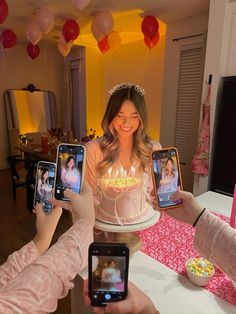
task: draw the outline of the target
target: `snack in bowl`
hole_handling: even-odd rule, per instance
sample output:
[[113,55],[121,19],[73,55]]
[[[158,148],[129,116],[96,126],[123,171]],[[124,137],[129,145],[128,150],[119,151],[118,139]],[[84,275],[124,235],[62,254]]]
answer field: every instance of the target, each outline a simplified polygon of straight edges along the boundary
[[207,285],[209,281],[213,278],[215,271],[213,264],[207,260],[203,258],[191,258],[193,259],[189,259],[186,263],[186,268],[188,277],[191,282],[198,286],[203,286]]

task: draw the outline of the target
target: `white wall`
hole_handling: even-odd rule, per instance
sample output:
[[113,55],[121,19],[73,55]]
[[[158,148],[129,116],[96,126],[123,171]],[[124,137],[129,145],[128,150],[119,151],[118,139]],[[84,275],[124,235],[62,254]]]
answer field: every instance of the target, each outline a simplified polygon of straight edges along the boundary
[[189,39],[178,41],[180,42],[173,41],[174,38],[184,37],[201,33],[206,33],[207,29],[208,21],[208,14],[202,14],[178,21],[167,25],[166,41],[165,64],[164,70],[163,93],[162,101],[161,120],[160,141],[162,145],[166,147],[174,144],[175,128],[176,119],[177,101],[177,92],[178,84],[179,66],[180,48],[180,44],[186,44],[194,43],[197,41],[202,41],[202,36],[190,38]]
[[104,111],[109,97],[109,90],[116,84],[124,82],[130,82],[142,86],[145,90],[145,99],[147,104],[148,114],[148,134],[154,139],[159,140],[160,128],[161,101],[162,95],[163,72],[165,47],[165,35],[162,35],[157,45],[150,50],[148,49],[143,41],[134,42],[121,46],[117,52],[109,52],[103,57],[104,93]]
[[[205,67],[204,76],[204,81],[207,80],[208,75],[212,74],[213,77],[210,103],[211,105],[211,121],[210,123],[211,143],[214,136],[213,132],[216,104],[218,89],[221,77],[227,75],[236,75],[236,59],[235,55],[236,35],[236,4],[227,0],[211,0],[210,5],[209,20]],[[199,183],[194,183],[194,194],[197,195],[204,193],[208,190],[209,181],[209,177],[201,177]],[[204,99],[206,92],[206,87],[203,86],[202,100]]]
[[0,137],[0,169],[6,168],[7,164],[5,160],[8,154],[8,144],[7,127],[5,113],[5,106],[3,100],[3,94],[6,89],[21,89],[32,83],[39,89],[52,91],[56,94],[58,113],[58,119],[61,124],[61,102],[60,104],[61,96],[60,90],[61,78],[61,72],[62,58],[56,47],[51,45],[46,48],[45,43],[40,44],[41,51],[40,55],[37,59],[33,60],[27,55],[26,51],[25,44],[18,43],[15,47],[8,49],[3,57],[0,54],[0,100],[1,104],[0,109],[0,124],[1,128]]

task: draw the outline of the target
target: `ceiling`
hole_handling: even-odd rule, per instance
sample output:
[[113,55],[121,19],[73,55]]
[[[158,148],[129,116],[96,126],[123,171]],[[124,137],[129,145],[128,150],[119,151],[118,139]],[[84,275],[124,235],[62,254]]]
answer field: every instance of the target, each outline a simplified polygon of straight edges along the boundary
[[[47,6],[55,16],[55,26],[53,30],[42,38],[48,40],[56,40],[59,36],[61,29],[66,19],[73,18],[80,24],[80,35],[77,44],[82,44],[90,46],[96,45],[96,42],[91,33],[90,29],[92,17],[98,12],[103,10],[111,12],[114,18],[114,29],[120,33],[123,42],[128,42],[130,38],[137,40],[143,38],[140,28],[141,21],[141,17],[146,14],[154,15],[161,21],[166,24],[195,15],[208,12],[209,8],[209,0],[91,0],[90,4],[82,11],[78,10],[71,0],[6,0],[9,7],[9,14],[7,18],[1,26],[1,28],[11,28],[17,35],[19,41],[26,41],[25,32],[25,28],[28,22],[32,20],[37,9]],[[160,23],[160,34],[162,31],[162,23]]]

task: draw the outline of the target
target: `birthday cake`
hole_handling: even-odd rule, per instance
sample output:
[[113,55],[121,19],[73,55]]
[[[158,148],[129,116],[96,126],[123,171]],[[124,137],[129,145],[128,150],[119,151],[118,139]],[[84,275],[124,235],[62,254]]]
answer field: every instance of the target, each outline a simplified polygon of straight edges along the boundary
[[109,223],[121,225],[130,224],[141,222],[147,220],[147,216],[150,211],[150,205],[146,201],[146,196],[143,179],[141,176],[127,175],[118,176],[116,172],[116,175],[114,176],[103,177],[100,181],[100,197],[99,204],[96,208],[96,218],[101,221]]

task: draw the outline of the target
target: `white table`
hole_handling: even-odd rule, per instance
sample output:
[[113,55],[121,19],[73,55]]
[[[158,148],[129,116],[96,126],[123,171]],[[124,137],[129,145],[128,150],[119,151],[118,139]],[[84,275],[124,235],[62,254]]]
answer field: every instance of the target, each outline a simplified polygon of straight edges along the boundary
[[[135,284],[150,297],[161,314],[219,314],[224,313],[231,314],[236,313],[236,307],[222,300],[213,294],[207,291],[206,289],[194,286],[188,279],[182,276],[145,254],[139,251],[131,258],[129,280]],[[215,212],[229,216],[233,198],[212,192],[207,192],[197,198],[197,199],[201,205]],[[75,283],[76,286],[72,293],[72,313],[74,314],[85,313],[94,313],[84,306],[81,299],[83,279],[86,277],[86,270],[81,275],[81,277],[77,276]]]

